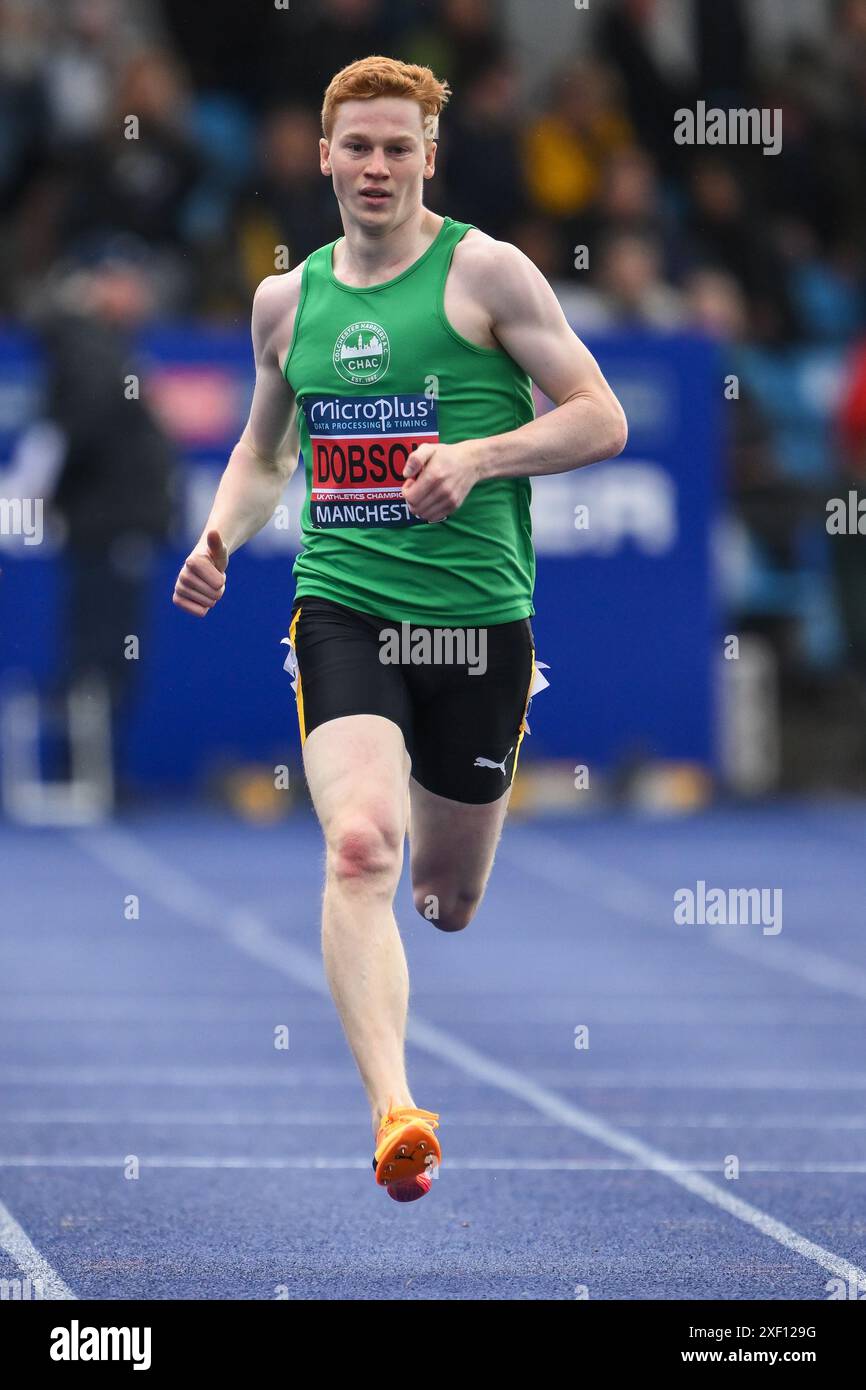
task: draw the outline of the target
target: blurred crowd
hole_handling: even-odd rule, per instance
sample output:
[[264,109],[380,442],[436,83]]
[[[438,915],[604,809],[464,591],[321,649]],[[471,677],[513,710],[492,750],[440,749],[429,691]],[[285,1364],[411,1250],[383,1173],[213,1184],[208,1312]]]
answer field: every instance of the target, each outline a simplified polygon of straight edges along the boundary
[[[442,121],[438,178],[426,189],[428,205],[520,245],[550,279],[576,329],[697,327],[719,339],[739,383],[739,407],[731,414],[727,477],[738,566],[727,566],[732,611],[771,630],[782,660],[795,672],[848,665],[866,672],[866,564],[857,537],[835,554],[815,543],[833,485],[858,487],[866,465],[866,356],[857,344],[866,329],[866,0],[793,0],[781,7],[753,0],[595,0],[574,22],[582,42],[529,82],[509,0],[325,0],[290,5],[214,0],[0,0],[0,315],[25,318],[59,279],[113,258],[139,270],[147,313],[246,323],[254,285],[274,268],[275,247],[287,246],[290,265],[341,232],[336,204],[318,165],[319,107],[328,78],[353,58],[379,52],[430,64],[455,92]],[[700,100],[710,106],[780,108],[784,143],[774,156],[754,146],[677,145],[673,113]],[[774,15],[773,43],[757,19]],[[829,359],[844,364],[835,377],[820,368]]]
[[[659,27],[657,0],[596,0],[591,51],[562,59],[534,92],[525,90],[520,55],[499,0],[325,0],[288,9],[218,0],[3,0],[0,4],[0,308],[19,312],[53,265],[97,257],[110,236],[139,251],[159,283],[161,309],[220,317],[245,316],[254,284],[274,268],[275,245],[287,245],[292,264],[341,230],[333,198],[318,168],[318,111],[328,77],[353,57],[379,51],[429,63],[450,81],[455,94],[443,120],[438,178],[429,190],[430,205],[521,244],[589,322],[639,322],[665,329],[695,319],[762,344],[851,337],[862,323],[866,235],[866,0],[813,0],[824,17],[823,33],[793,31],[771,56],[758,51],[745,0],[688,0],[677,8],[688,28]],[[766,156],[759,147],[684,147],[673,142],[674,112],[702,99],[710,106],[782,108],[782,153]],[[574,267],[579,246],[588,247],[587,264]]]

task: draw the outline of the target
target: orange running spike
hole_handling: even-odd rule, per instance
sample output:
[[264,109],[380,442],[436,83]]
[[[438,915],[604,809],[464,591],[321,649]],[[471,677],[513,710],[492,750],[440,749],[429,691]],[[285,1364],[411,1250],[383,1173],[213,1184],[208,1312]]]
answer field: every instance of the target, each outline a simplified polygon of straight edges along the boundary
[[[439,1114],[412,1107],[389,1107],[380,1124],[373,1163],[377,1184],[388,1187],[393,1183],[398,1190],[390,1194],[397,1200],[411,1200],[429,1191],[431,1177],[441,1162],[441,1147],[434,1133],[439,1123]],[[419,1177],[428,1179],[426,1183],[416,1181]]]

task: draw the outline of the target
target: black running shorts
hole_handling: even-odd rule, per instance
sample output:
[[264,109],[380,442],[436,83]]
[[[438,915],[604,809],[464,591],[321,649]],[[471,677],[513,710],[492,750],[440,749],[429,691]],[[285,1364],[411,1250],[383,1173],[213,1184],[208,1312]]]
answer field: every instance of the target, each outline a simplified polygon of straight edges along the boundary
[[302,744],[316,727],[336,718],[368,713],[389,719],[401,729],[412,764],[412,777],[429,791],[458,802],[480,804],[496,801],[512,782],[526,725],[534,667],[534,638],[529,618],[478,628],[440,628],[397,622],[366,614],[324,598],[305,596],[295,599],[289,636],[297,668],[297,705]]

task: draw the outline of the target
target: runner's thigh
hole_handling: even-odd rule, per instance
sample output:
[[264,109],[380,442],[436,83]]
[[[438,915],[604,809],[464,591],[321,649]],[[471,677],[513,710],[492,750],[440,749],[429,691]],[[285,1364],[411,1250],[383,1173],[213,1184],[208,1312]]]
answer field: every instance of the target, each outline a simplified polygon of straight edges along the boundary
[[534,665],[534,638],[528,618],[474,630],[473,663],[413,668],[409,677],[413,698],[412,776],[419,785],[437,796],[460,803],[479,804],[498,802],[512,783],[525,724]]
[[297,664],[297,698],[305,771],[316,813],[329,841],[336,828],[372,821],[390,842],[405,831],[409,759],[405,742],[412,726],[408,698],[400,670],[380,663],[378,621],[324,600],[302,597],[295,605],[291,633]]

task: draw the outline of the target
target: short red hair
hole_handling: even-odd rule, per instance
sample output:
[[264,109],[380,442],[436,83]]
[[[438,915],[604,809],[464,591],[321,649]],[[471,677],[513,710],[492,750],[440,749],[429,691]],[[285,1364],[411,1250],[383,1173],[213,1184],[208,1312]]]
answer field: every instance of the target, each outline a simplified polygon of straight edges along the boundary
[[421,108],[427,138],[436,139],[438,132],[438,116],[451,94],[448,83],[438,79],[428,67],[403,62],[386,56],[374,55],[356,61],[343,68],[333,77],[326,90],[321,115],[323,132],[326,139],[331,140],[338,105],[350,100],[367,100],[384,96],[404,97],[417,101]]

